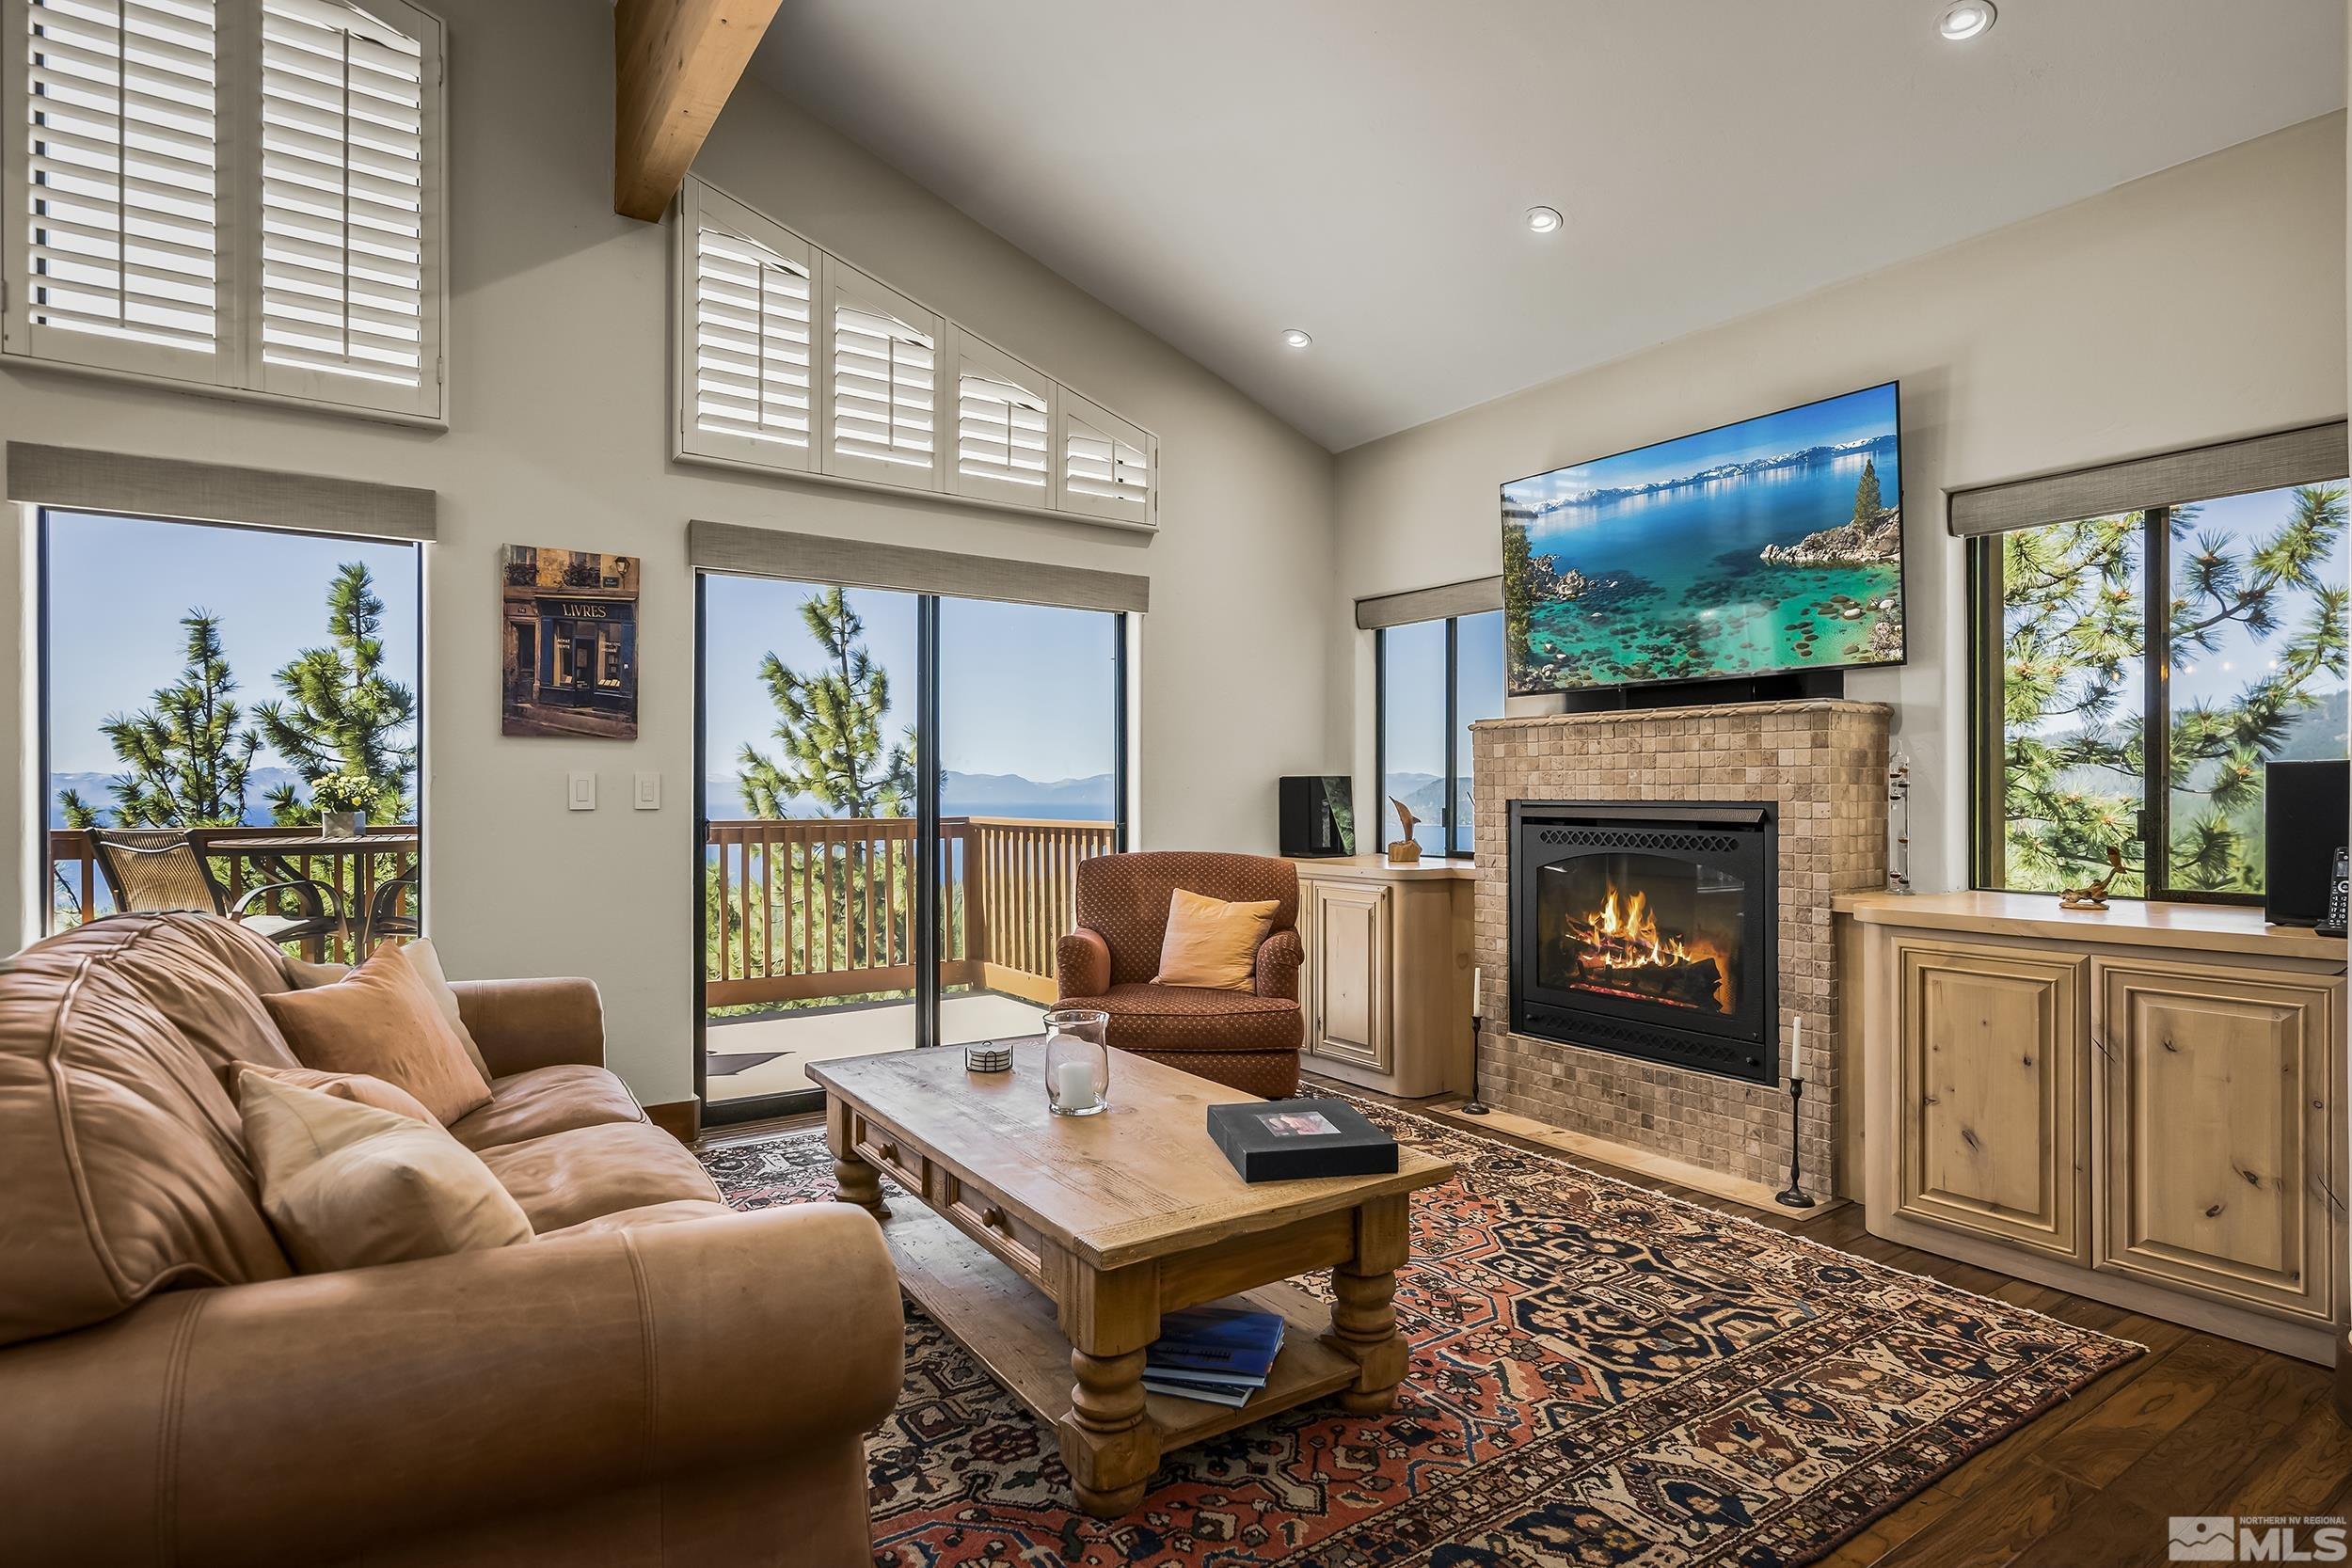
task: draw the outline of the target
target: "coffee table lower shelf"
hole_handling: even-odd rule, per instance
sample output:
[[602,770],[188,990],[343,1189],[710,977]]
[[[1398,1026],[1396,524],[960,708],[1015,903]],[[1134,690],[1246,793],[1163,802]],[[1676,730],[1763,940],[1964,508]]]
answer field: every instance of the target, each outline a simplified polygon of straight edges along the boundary
[[[1041,1419],[1057,1425],[1073,1409],[1072,1345],[1059,1328],[1053,1300],[931,1210],[910,1198],[893,1196],[890,1215],[881,1223],[905,1292]],[[1156,1430],[1162,1453],[1351,1386],[1360,1374],[1358,1362],[1320,1342],[1329,1324],[1329,1307],[1296,1286],[1278,1282],[1226,1298],[1216,1305],[1279,1312],[1287,1322],[1281,1348],[1265,1387],[1242,1408],[1147,1393],[1144,1418]]]

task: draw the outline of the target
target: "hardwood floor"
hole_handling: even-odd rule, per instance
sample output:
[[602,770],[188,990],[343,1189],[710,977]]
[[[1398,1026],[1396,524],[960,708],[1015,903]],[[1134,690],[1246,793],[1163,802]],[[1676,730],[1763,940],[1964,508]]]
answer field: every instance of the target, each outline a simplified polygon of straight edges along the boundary
[[[2115,1370],[1941,1480],[1823,1560],[1830,1568],[2132,1568],[2167,1560],[2168,1517],[2175,1514],[2342,1515],[2352,1513],[2352,1431],[2333,1413],[2332,1370],[1871,1237],[1860,1205],[1848,1204],[1809,1222],[1791,1221],[1596,1162],[1578,1162],[1625,1180],[2144,1345],[2148,1354]],[[822,1125],[818,1117],[799,1117],[717,1130],[703,1141],[714,1144]],[[1467,1118],[1445,1119],[1535,1153],[1557,1153]],[[1341,1084],[1331,1087],[1380,1101],[1386,1098]]]

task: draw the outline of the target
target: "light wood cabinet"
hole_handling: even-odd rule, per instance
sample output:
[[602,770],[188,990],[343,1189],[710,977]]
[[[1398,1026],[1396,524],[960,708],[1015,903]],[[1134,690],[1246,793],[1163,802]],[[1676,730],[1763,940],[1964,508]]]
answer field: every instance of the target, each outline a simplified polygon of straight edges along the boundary
[[1378,856],[1296,862],[1301,882],[1299,924],[1307,958],[1300,978],[1306,1070],[1409,1099],[1470,1091],[1470,866],[1455,862],[1390,866]]
[[1900,1002],[1898,1064],[1901,1126],[1898,1206],[1905,1214],[2073,1259],[2087,1257],[2079,1127],[2084,1060],[2084,961],[1947,942],[1903,941],[1898,946]]
[[2101,960],[2096,967],[2105,1028],[2102,1069],[2093,1092],[2106,1208],[2097,1266],[2326,1321],[2335,1312],[2330,1244],[2331,1172],[2338,1164],[2328,1044],[2337,1037],[2336,987],[2273,974]]
[[1845,895],[1835,906],[1859,932],[1860,1029],[1865,1097],[1863,1193],[1873,1235],[2325,1363],[2346,1306],[2344,942],[2264,924],[2254,911],[2183,905],[2122,905],[2103,914],[2060,915],[2052,900],[2003,895]]

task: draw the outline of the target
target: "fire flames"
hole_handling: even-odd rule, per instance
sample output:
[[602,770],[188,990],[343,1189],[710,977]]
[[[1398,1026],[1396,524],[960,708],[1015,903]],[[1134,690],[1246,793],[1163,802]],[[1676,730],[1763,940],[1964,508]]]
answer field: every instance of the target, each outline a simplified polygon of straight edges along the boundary
[[1667,1005],[1713,1011],[1729,1010],[1728,986],[1735,971],[1728,955],[1702,938],[1661,929],[1645,891],[1624,895],[1612,881],[1600,909],[1583,917],[1569,916],[1565,928],[1576,968],[1577,986]]

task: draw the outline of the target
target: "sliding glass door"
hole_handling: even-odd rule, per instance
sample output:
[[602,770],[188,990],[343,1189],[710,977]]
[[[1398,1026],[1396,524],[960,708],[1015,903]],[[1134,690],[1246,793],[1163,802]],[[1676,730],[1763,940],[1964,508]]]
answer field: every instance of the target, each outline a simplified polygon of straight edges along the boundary
[[698,752],[703,768],[696,868],[701,944],[698,1081],[708,1120],[733,1120],[799,1108],[814,1100],[810,1065],[837,1057],[1034,1033],[1053,991],[1053,943],[1068,925],[1076,862],[1120,843],[1124,620],[1119,614],[704,572],[699,578]]

